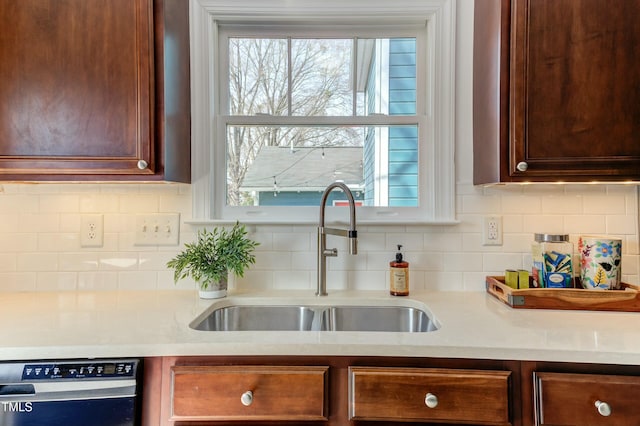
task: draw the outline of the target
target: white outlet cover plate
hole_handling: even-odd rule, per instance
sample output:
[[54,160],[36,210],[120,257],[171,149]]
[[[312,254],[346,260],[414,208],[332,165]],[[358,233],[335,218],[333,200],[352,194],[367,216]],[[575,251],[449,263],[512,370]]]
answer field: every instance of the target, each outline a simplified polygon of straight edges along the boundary
[[134,244],[140,246],[173,246],[179,244],[180,213],[153,213],[151,214],[142,214],[136,215],[135,234]]
[[501,246],[503,243],[502,220],[502,216],[493,215],[485,216],[483,221],[482,238],[482,242],[484,246]]
[[102,214],[81,214],[80,237],[80,247],[102,247],[104,243],[104,218]]

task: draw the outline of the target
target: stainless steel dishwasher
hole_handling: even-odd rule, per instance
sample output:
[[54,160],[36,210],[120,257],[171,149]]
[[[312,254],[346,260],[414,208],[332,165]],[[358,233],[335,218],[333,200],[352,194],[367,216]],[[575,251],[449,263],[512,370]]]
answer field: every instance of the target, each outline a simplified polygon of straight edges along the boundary
[[0,426],[127,426],[139,424],[139,409],[138,384],[140,359],[110,359],[108,360],[43,361],[9,362],[0,363]]

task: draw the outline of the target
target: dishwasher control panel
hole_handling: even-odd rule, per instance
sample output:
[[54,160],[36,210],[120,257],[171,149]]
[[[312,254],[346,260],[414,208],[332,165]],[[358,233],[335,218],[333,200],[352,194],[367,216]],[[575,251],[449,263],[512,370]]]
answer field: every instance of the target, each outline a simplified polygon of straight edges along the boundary
[[113,378],[119,378],[134,377],[136,365],[136,361],[128,361],[104,362],[100,361],[98,362],[82,362],[25,364],[22,373],[22,380],[76,379]]

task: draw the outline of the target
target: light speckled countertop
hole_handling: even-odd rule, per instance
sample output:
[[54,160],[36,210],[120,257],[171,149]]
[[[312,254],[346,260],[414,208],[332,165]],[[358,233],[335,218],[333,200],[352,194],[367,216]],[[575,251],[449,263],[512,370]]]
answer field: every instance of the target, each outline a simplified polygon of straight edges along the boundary
[[[383,292],[335,292],[324,298],[317,298],[310,292],[235,293],[217,301],[200,300],[195,291],[177,291],[31,293],[0,293],[0,360],[113,357],[139,357],[185,355],[328,355],[397,356],[586,362],[640,365],[640,313],[627,313],[512,309],[486,294],[478,292],[414,292],[407,298],[394,298]],[[229,304],[235,302],[310,303],[314,304],[386,302],[390,299],[399,304],[425,304],[442,326],[438,331],[424,333],[334,332],[206,332],[189,329],[188,324],[214,303]]]

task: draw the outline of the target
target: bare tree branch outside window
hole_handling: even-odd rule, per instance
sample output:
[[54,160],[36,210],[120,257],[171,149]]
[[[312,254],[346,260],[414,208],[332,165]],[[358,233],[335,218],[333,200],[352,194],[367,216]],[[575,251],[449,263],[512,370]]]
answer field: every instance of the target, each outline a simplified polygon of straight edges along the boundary
[[[236,38],[229,38],[229,114],[237,116],[348,116],[353,115],[353,89],[351,85],[353,46],[353,39]],[[356,128],[277,126],[233,126],[227,128],[227,204],[232,205],[252,205],[251,194],[242,193],[241,187],[248,169],[262,148],[268,146],[297,148],[302,147],[363,146],[363,133]]]

